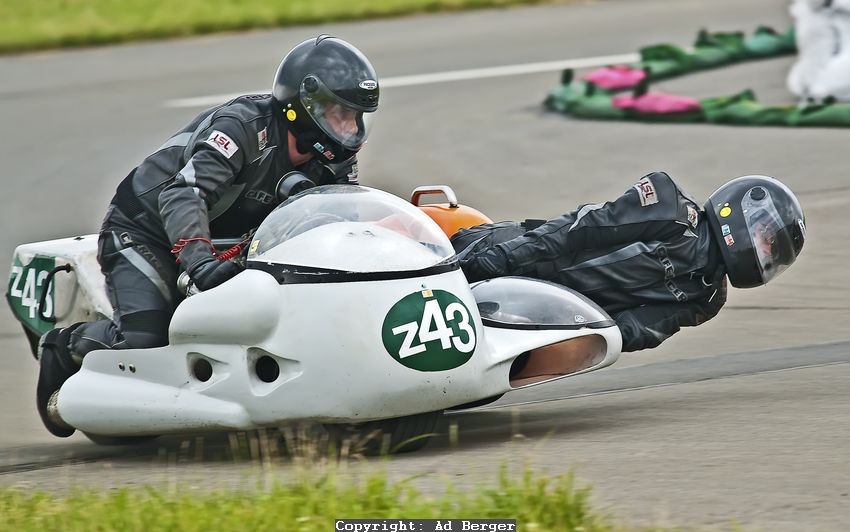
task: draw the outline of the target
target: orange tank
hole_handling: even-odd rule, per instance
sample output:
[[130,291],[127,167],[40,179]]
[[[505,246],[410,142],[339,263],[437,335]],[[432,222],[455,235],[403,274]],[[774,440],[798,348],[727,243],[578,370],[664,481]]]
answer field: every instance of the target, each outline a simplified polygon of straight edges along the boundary
[[476,209],[463,205],[450,206],[447,202],[439,204],[432,204],[419,206],[419,208],[435,221],[449,238],[461,229],[487,223],[492,223],[491,219]]
[[[459,230],[487,223],[492,223],[491,219],[479,211],[471,207],[459,204],[453,191],[450,187],[442,185],[420,187],[414,190],[411,201],[437,223],[449,238]],[[423,205],[419,205],[419,201],[422,196],[431,194],[443,194],[448,199],[448,203],[443,203]]]

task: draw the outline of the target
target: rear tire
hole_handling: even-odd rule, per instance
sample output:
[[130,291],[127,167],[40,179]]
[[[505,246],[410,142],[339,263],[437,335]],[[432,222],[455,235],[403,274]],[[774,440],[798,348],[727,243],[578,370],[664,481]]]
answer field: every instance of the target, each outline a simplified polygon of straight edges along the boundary
[[91,441],[97,445],[108,446],[125,446],[146,444],[160,437],[155,435],[145,436],[114,436],[100,435],[84,432],[83,434]]
[[407,416],[354,424],[326,424],[325,428],[339,451],[347,446],[349,453],[353,454],[378,455],[411,452],[422,449],[434,435],[434,430],[442,415],[442,410]]

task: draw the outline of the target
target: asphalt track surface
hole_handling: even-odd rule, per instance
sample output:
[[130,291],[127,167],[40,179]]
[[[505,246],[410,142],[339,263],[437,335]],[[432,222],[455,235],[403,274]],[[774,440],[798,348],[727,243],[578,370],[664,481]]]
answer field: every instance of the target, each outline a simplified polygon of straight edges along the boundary
[[[527,464],[549,475],[574,469],[581,482],[593,483],[595,501],[625,522],[728,528],[733,521],[753,530],[846,530],[850,525],[850,351],[847,226],[846,131],[823,129],[746,128],[577,121],[541,111],[540,100],[559,80],[556,70],[521,74],[387,85],[375,130],[361,158],[361,181],[406,196],[417,184],[450,183],[462,199],[498,219],[554,216],[580,203],[614,198],[648,171],[667,170],[692,195],[703,198],[726,179],[749,173],[775,174],[800,194],[808,219],[809,239],[799,263],[765,289],[732,290],[725,311],[704,326],[682,332],[652,352],[626,355],[611,369],[517,393],[480,410],[446,416],[441,432],[457,425],[457,443],[443,436],[423,452],[397,458],[388,468],[393,477],[417,475],[426,487],[449,478],[461,483],[493,479],[500,463],[515,471]],[[361,47],[385,79],[625,54],[658,41],[689,45],[698,29],[751,30],[760,24],[788,27],[787,1],[611,0],[299,28],[67,52],[49,52],[0,58],[0,181],[3,190],[0,256],[9,257],[19,243],[95,232],[115,187],[128,170],[201,109],[173,102],[266,87],[283,50],[319,31],[340,35]],[[198,487],[245,484],[258,462],[233,460],[234,440],[221,436],[164,439],[154,445],[128,448],[99,448],[78,435],[60,442],[42,430],[33,405],[36,370],[17,323],[5,309],[0,314],[0,484],[61,490],[70,485],[105,486],[175,483]],[[792,102],[783,81],[792,61],[791,57],[735,66],[662,83],[655,88],[700,97],[727,94],[753,87],[763,102]]]

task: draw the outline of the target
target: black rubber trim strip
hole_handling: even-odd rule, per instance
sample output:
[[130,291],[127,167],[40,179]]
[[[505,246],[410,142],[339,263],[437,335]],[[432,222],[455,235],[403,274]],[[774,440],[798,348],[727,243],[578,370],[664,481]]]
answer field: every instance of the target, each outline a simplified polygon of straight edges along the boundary
[[264,271],[272,275],[279,284],[303,284],[338,283],[392,280],[423,277],[454,271],[460,268],[458,260],[453,261],[418,270],[393,271],[381,272],[352,272],[340,270],[308,267],[295,265],[254,261],[248,261],[247,268]]
[[616,324],[614,320],[606,320],[582,324],[539,324],[517,323],[508,323],[494,320],[482,317],[482,322],[485,326],[504,329],[529,330],[577,330],[585,328],[592,329],[600,329],[610,327]]

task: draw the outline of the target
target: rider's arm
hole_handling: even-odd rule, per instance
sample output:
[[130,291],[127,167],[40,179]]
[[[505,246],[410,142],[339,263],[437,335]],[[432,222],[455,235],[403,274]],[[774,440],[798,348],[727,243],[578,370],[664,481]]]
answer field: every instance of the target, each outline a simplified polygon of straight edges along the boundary
[[717,288],[709,298],[701,301],[651,305],[646,305],[623,311],[612,315],[621,332],[623,343],[622,352],[629,352],[656,347],[683,327],[696,326],[702,324],[715,316],[725,303],[727,290],[725,277],[716,284]]
[[233,182],[245,161],[244,130],[239,122],[230,118],[218,118],[204,131],[198,135],[193,145],[189,147],[191,157],[186,164],[173,178],[172,182],[159,194],[159,209],[165,231],[172,244],[185,243],[178,256],[188,269],[199,261],[212,256],[212,250],[210,245],[209,210]]
[[600,249],[641,241],[664,240],[680,235],[689,224],[689,216],[696,224],[697,206],[682,193],[666,173],[657,172],[645,176],[616,200],[598,204],[586,204],[576,210],[549,221],[541,226],[518,237],[478,253],[463,262],[464,271],[475,279],[520,273],[540,261],[550,260],[589,249]]

